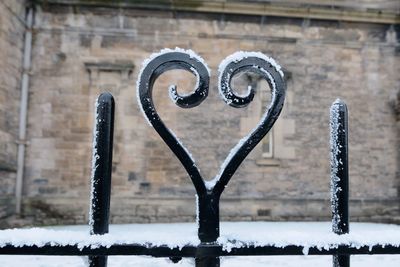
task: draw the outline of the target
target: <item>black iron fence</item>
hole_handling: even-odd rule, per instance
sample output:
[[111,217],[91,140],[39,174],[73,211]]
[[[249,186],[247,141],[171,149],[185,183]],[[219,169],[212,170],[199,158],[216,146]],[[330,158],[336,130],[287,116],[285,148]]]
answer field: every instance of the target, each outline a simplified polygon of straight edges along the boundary
[[[255,245],[247,242],[246,246],[236,247],[226,250],[217,240],[220,231],[219,210],[219,202],[221,194],[240,164],[269,131],[278,117],[283,106],[286,87],[282,72],[274,60],[257,53],[246,53],[236,54],[226,59],[219,77],[219,88],[225,102],[233,107],[239,108],[248,105],[253,99],[255,92],[250,88],[246,96],[235,94],[230,86],[232,78],[240,72],[252,71],[262,76],[269,84],[272,95],[271,102],[257,127],[236,145],[222,165],[221,171],[213,181],[207,182],[203,179],[194,161],[186,149],[164,124],[155,109],[152,98],[152,91],[155,80],[165,71],[173,69],[182,69],[193,73],[198,78],[195,90],[192,94],[182,96],[177,93],[176,87],[170,87],[170,96],[177,105],[183,108],[190,108],[198,105],[208,96],[209,72],[202,60],[190,52],[179,50],[169,50],[150,58],[141,71],[137,86],[138,101],[148,121],[154,128],[184,166],[197,192],[197,212],[199,246],[187,245],[181,248],[172,248],[165,245],[137,244],[137,243],[104,245],[98,244],[81,247],[77,244],[57,245],[56,241],[41,246],[25,244],[17,246],[10,243],[0,247],[0,254],[23,255],[88,255],[91,267],[107,267],[107,255],[141,255],[170,258],[174,263],[185,257],[195,258],[196,267],[220,267],[220,256],[240,256],[303,255],[305,246],[299,245],[278,246],[274,245]],[[94,235],[108,234],[110,202],[114,115],[114,101],[111,94],[103,93],[98,97],[96,107],[96,121],[94,134],[92,184],[90,212],[90,233]],[[347,106],[341,101],[335,101],[331,108],[331,152],[332,230],[338,235],[349,233],[348,190],[348,181]],[[315,246],[307,247],[309,255],[332,255],[334,267],[345,267],[350,265],[350,255],[361,254],[400,254],[400,245],[357,244],[335,243],[323,248]]]

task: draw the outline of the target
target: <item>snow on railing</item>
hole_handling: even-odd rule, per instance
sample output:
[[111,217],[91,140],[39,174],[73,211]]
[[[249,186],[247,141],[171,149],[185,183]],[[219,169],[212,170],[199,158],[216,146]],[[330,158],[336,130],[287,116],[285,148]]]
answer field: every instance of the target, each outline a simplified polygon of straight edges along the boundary
[[[355,249],[366,246],[370,252],[379,247],[394,246],[400,252],[400,226],[394,225],[367,223],[354,223],[352,233],[344,235],[337,235],[329,230],[330,224],[326,222],[282,222],[278,223],[272,222],[223,222],[220,236],[215,244],[221,247],[221,251],[226,254],[235,253],[250,246],[259,248],[272,247],[277,249],[274,255],[279,255],[279,251],[286,251],[292,246],[300,248],[295,254],[308,255],[325,254],[342,246]],[[59,251],[66,246],[71,246],[80,251],[81,255],[85,255],[91,249],[118,247],[141,246],[144,250],[162,246],[168,248],[171,254],[173,250],[183,251],[188,248],[195,248],[201,244],[196,234],[196,223],[176,223],[172,224],[153,224],[111,225],[109,233],[102,235],[92,235],[82,226],[76,229],[64,230],[66,227],[19,229],[0,230],[0,249],[9,246],[22,248],[27,246],[41,248],[52,247]],[[126,251],[115,251],[112,255],[125,255]],[[130,253],[138,253],[137,250]],[[311,251],[314,249],[320,252]],[[0,254],[4,254],[1,249]]]
[[137,82],[137,93],[138,103],[145,117],[180,161],[187,172],[197,192],[196,198],[197,224],[189,229],[187,225],[179,224],[149,226],[145,229],[138,225],[132,225],[133,229],[108,233],[110,201],[114,112],[114,100],[110,93],[101,94],[96,103],[95,127],[94,131],[89,231],[84,232],[44,229],[16,229],[0,231],[0,254],[27,255],[88,255],[90,267],[105,267],[107,263],[107,255],[145,255],[157,257],[168,257],[177,263],[182,257],[195,257],[196,267],[213,267],[220,266],[220,256],[281,255],[333,255],[333,266],[338,267],[346,267],[350,265],[349,257],[353,254],[400,254],[400,226],[388,226],[382,227],[374,225],[366,229],[359,224],[352,224],[353,231],[349,234],[348,189],[348,181],[347,108],[343,101],[335,101],[331,108],[330,130],[331,136],[331,183],[332,231],[327,224],[322,230],[312,223],[297,224],[293,229],[286,228],[281,231],[269,223],[224,223],[220,235],[219,204],[220,196],[239,166],[247,156],[269,131],[282,110],[286,87],[282,70],[275,60],[258,52],[239,52],[227,57],[219,66],[219,91],[224,101],[229,105],[236,108],[247,106],[253,100],[255,92],[251,87],[245,96],[234,93],[231,87],[231,80],[237,74],[244,71],[258,72],[270,85],[272,98],[257,126],[233,148],[222,165],[220,171],[212,181],[208,182],[202,177],[193,157],[172,131],[166,127],[159,116],[153,103],[152,94],[154,82],[163,72],[173,69],[182,69],[190,72],[197,77],[195,90],[189,94],[179,95],[176,86],[171,86],[169,90],[170,99],[181,108],[191,108],[201,104],[208,95],[210,71],[202,58],[192,51],[177,48],[173,50],[166,49],[149,57],[144,63]]

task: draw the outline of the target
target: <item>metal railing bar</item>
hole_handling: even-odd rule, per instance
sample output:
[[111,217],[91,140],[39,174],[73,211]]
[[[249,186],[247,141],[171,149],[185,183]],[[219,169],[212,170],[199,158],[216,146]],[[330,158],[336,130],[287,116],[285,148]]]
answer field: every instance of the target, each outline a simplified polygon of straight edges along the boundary
[[184,246],[181,248],[176,247],[143,245],[135,244],[116,244],[108,246],[88,247],[82,247],[78,245],[67,245],[61,246],[48,244],[41,247],[35,246],[18,246],[6,245],[0,248],[0,255],[27,255],[76,256],[88,256],[92,255],[96,256],[117,255],[145,256],[162,257],[194,257],[198,258],[207,257],[230,256],[275,256],[280,255],[284,256],[297,255],[359,255],[386,254],[400,254],[400,246],[388,245],[362,245],[355,247],[351,245],[342,245],[332,244],[327,248],[314,246],[308,247],[293,245],[282,247],[270,245],[264,246],[259,246],[249,245],[245,247],[235,248],[228,250],[224,250],[223,246],[216,244],[193,246]]

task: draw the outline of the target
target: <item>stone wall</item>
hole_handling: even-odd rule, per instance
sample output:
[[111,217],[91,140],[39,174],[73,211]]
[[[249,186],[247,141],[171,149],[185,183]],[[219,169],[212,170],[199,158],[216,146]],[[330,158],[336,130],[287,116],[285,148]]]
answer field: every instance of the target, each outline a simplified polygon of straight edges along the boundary
[[20,81],[22,69],[22,64],[25,11],[24,0],[5,0],[0,2],[0,114],[0,178],[0,218],[8,216],[13,210],[13,198],[15,190],[15,184],[17,164],[18,115],[19,113]]
[[182,71],[173,71],[160,77],[154,88],[155,104],[164,121],[179,137],[192,153],[205,177],[212,178],[219,171],[219,166],[236,142],[256,125],[266,104],[267,89],[261,81],[256,100],[245,109],[234,109],[224,104],[217,94],[217,67],[221,60],[237,50],[261,51],[273,57],[286,69],[288,90],[284,111],[274,127],[274,158],[264,158],[261,146],[256,147],[236,173],[222,196],[221,215],[226,220],[326,220],[330,219],[329,198],[329,107],[338,96],[346,101],[350,111],[350,177],[351,213],[354,220],[383,221],[399,221],[399,134],[390,98],[400,87],[399,33],[385,25],[346,23],[266,17],[236,16],[105,8],[58,6],[37,6],[34,41],[32,78],[29,103],[28,140],[24,194],[24,212],[27,217],[35,217],[38,224],[61,223],[85,223],[87,219],[94,101],[100,92],[109,91],[116,97],[116,115],[111,208],[112,223],[178,221],[193,221],[195,214],[195,193],[188,177],[179,162],[144,119],[137,106],[135,85],[142,61],[152,53],[166,47],[190,48],[200,54],[212,69],[212,76],[209,96],[200,107],[186,110],[177,107],[168,99],[167,87],[176,82],[179,92],[191,91],[195,82],[194,77]]

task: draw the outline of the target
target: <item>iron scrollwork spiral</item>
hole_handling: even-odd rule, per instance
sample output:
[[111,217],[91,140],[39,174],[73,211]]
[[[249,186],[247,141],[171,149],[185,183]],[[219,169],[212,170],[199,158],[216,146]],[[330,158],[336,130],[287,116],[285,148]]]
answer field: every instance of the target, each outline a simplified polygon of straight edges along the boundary
[[254,89],[250,88],[245,96],[236,94],[231,87],[232,78],[239,73],[251,71],[257,73],[268,82],[272,95],[270,104],[256,127],[234,147],[222,165],[219,173],[212,181],[205,181],[190,154],[173,133],[166,127],[156,111],[152,98],[152,91],[155,80],[165,71],[175,69],[182,69],[193,73],[197,78],[196,88],[192,93],[184,96],[179,95],[175,86],[169,87],[169,95],[176,105],[183,108],[191,108],[197,106],[207,97],[209,88],[210,74],[203,60],[192,51],[187,51],[182,49],[168,50],[153,55],[146,61],[139,76],[137,87],[138,102],[148,121],[180,161],[186,170],[196,189],[198,200],[199,239],[203,242],[215,242],[219,235],[219,199],[225,187],[240,165],[247,156],[270,130],[281,112],[284,102],[286,86],[280,66],[272,59],[260,53],[250,52],[239,52],[227,57],[220,65],[219,86],[220,93],[225,102],[232,107],[239,108],[247,106],[253,99],[255,94]]
[[189,175],[198,193],[206,191],[206,189],[198,168],[186,148],[182,145],[174,134],[164,125],[155,108],[152,97],[152,92],[154,83],[161,74],[169,70],[176,69],[180,69],[188,71],[194,74],[198,78],[197,87],[194,92],[188,95],[182,96],[177,93],[176,86],[170,86],[169,92],[176,105],[183,108],[191,108],[197,106],[207,97],[210,77],[208,69],[199,58],[181,51],[167,50],[153,56],[143,65],[137,84],[137,93],[139,104],[148,121],[181,162]]
[[220,173],[215,177],[215,185],[213,189],[216,193],[221,194],[229,181],[239,166],[247,156],[270,130],[279,116],[283,106],[286,86],[280,66],[272,59],[260,53],[250,52],[238,52],[228,57],[220,64],[219,87],[219,91],[225,102],[229,105],[236,108],[241,108],[246,106],[254,99],[254,88],[250,88],[245,96],[238,95],[232,90],[231,85],[232,78],[238,73],[247,72],[254,72],[258,74],[267,81],[271,89],[271,103],[266,109],[261,119],[256,128],[255,128],[235,146],[222,165]]

